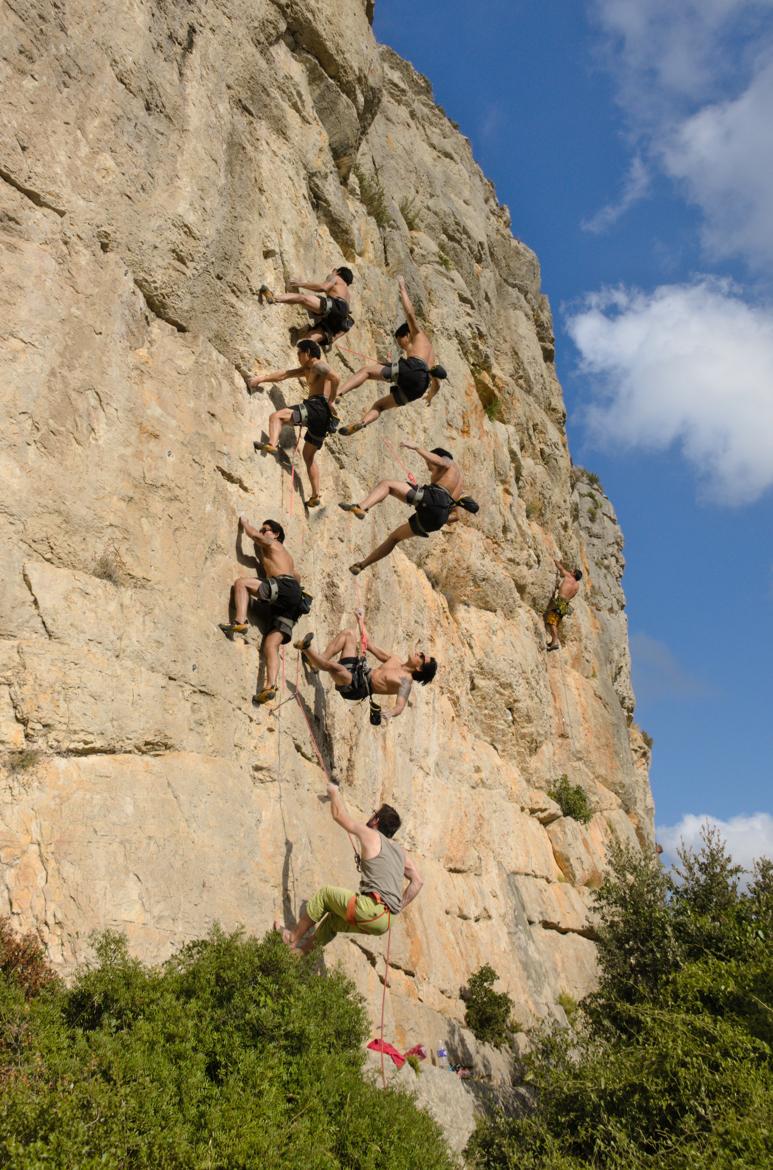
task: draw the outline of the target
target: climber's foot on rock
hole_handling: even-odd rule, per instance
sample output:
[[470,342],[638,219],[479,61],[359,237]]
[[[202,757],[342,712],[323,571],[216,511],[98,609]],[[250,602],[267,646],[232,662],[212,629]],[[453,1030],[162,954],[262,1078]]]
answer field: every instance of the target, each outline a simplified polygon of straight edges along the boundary
[[367,513],[362,507],[355,503],[339,502],[339,508],[350,513],[359,519],[364,519]]

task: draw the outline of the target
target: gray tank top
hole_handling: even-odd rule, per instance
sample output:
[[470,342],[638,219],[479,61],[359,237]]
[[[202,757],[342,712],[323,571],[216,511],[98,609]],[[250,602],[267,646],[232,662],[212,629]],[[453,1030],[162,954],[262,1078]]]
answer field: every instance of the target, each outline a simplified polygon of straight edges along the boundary
[[361,859],[361,872],[360,893],[378,892],[391,912],[396,914],[400,912],[404,882],[405,854],[401,847],[380,833],[381,847],[380,853],[373,859]]

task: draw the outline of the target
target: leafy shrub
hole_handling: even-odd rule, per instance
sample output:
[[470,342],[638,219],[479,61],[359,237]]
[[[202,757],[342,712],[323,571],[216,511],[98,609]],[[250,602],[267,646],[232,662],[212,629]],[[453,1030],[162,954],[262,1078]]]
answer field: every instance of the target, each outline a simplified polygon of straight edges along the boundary
[[502,417],[502,411],[501,402],[496,398],[491,398],[484,406],[484,412],[490,421],[501,421]]
[[462,990],[461,997],[466,1004],[465,1022],[478,1040],[500,1047],[507,1044],[513,1029],[512,1018],[513,1002],[508,994],[494,991],[493,986],[498,977],[497,972],[487,963],[469,978],[467,988]]
[[113,1170],[203,1170],[294,1169],[451,1170],[454,1164],[434,1122],[401,1093],[381,1090],[362,1077],[367,1022],[362,1004],[343,975],[317,976],[313,961],[299,961],[273,933],[261,941],[215,930],[207,939],[187,944],[162,968],[150,969],[129,956],[124,938],[110,933],[99,939],[95,963],[79,972],[70,990],[61,986],[26,1001],[12,978],[0,974],[0,1164],[7,1170],[66,1169],[98,1166]]
[[645,730],[641,728],[641,736],[644,743],[648,750],[652,751],[654,744],[654,739],[652,735]]
[[441,266],[447,271],[451,271],[453,267],[453,262],[446,252],[441,248],[438,253],[438,259]]
[[467,1153],[480,1170],[734,1170],[765,1170],[770,1164],[770,1117],[773,1113],[771,1066],[773,975],[769,949],[773,923],[773,862],[756,863],[748,890],[739,890],[738,874],[717,835],[706,832],[699,852],[684,850],[674,876],[663,873],[656,861],[619,846],[612,851],[609,875],[595,897],[601,978],[599,990],[580,1005],[574,1029],[546,1028],[534,1035],[532,1051],[525,1061],[525,1076],[535,1105],[527,1115],[515,1117],[502,1114],[479,1125]]
[[42,989],[50,986],[57,981],[57,977],[47,961],[44,950],[38,939],[31,932],[20,936],[13,931],[9,918],[0,918],[0,978],[10,981],[28,998],[39,993]]
[[571,785],[566,774],[562,774],[554,783],[548,794],[560,807],[563,815],[584,823],[588,823],[593,815],[592,810],[587,794],[580,785]]

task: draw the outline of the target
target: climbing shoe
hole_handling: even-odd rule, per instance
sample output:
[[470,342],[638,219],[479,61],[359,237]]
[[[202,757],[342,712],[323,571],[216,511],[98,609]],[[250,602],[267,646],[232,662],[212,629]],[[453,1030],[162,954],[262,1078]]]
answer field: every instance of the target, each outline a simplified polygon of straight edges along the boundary
[[300,640],[293,643],[294,648],[301,651],[307,650],[310,646],[313,640],[314,636],[313,632],[309,632]]
[[280,449],[269,442],[261,442],[256,440],[253,444],[255,451],[265,453],[278,454]]
[[264,688],[257,694],[253,698],[252,703],[256,706],[264,705],[274,700],[277,694],[277,686],[269,686]]
[[266,285],[264,284],[260,286],[259,293],[259,299],[260,303],[275,304],[275,296],[272,290]]
[[350,573],[355,576],[359,575],[363,570],[363,566],[359,563],[355,563],[349,567]]
[[321,497],[315,494],[310,497],[306,502],[307,508],[313,508],[319,506],[321,503]]
[[245,635],[248,630],[248,623],[235,623],[219,623],[219,629],[232,641],[235,634]]
[[367,514],[365,510],[355,503],[339,502],[339,508],[354,515],[359,519],[364,519]]
[[337,433],[341,436],[350,436],[363,429],[364,425],[361,421],[355,423],[349,424],[339,428]]
[[560,644],[558,643],[547,644],[546,648],[547,652],[554,651],[558,651],[560,648]]

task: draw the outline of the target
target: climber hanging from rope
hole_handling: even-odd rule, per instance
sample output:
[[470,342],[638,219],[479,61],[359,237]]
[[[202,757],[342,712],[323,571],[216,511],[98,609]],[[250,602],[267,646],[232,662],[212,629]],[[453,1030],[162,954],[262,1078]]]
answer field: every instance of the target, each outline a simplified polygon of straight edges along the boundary
[[278,382],[291,378],[303,378],[311,393],[299,404],[275,411],[270,415],[268,426],[269,437],[268,442],[255,441],[254,446],[257,451],[272,454],[281,454],[278,444],[282,426],[290,422],[295,426],[307,425],[302,453],[309,477],[312,493],[307,502],[308,508],[320,505],[320,473],[315,461],[316,454],[322,447],[327,435],[335,430],[338,422],[333,409],[340,378],[323,360],[320,347],[315,341],[303,340],[297,346],[299,367],[257,375],[247,379],[250,391],[267,382]]
[[[330,674],[340,695],[351,702],[369,698],[371,707],[371,722],[375,725],[400,715],[405,708],[414,681],[426,686],[434,679],[437,669],[437,661],[417,648],[402,663],[398,656],[375,645],[367,639],[362,611],[355,610],[358,630],[346,629],[337,634],[321,655],[311,648],[313,634],[307,634],[304,639],[294,644],[312,667]],[[397,695],[397,701],[391,711],[383,711],[373,699],[374,695]],[[368,652],[382,664],[373,669],[367,663]]]
[[255,528],[245,516],[239,516],[239,527],[255,545],[256,553],[265,577],[240,577],[233,585],[233,595],[235,611],[234,621],[218,626],[231,641],[235,634],[245,634],[248,629],[247,616],[250,596],[270,607],[272,626],[262,638],[261,652],[265,665],[264,687],[253,699],[253,704],[260,705],[273,701],[277,693],[279,670],[279,646],[290,642],[295,622],[311,609],[311,597],[303,591],[292,557],[284,547],[285,533],[279,522],[269,519],[264,521],[260,528]]
[[392,531],[385,541],[366,557],[350,566],[350,572],[356,576],[364,569],[389,555],[400,542],[415,536],[424,537],[458,520],[457,508],[462,507],[473,513],[479,511],[479,505],[470,497],[461,497],[462,477],[451,453],[439,447],[428,452],[412,442],[403,441],[401,447],[415,451],[425,462],[430,472],[430,483],[417,487],[395,481],[383,480],[359,503],[340,502],[339,507],[360,519],[364,519],[370,509],[391,496],[410,506],[415,506],[415,511],[408,521]]
[[[327,787],[334,822],[360,842],[359,868],[361,875],[359,892],[332,886],[323,886],[307,901],[306,908],[294,929],[286,929],[279,920],[273,924],[290,948],[304,954],[326,945],[339,933],[360,933],[370,935],[382,935],[388,931],[392,914],[397,915],[410,904],[422,888],[423,881],[414,862],[392,839],[402,822],[395,809],[384,803],[366,823],[351,816],[345,806],[337,783],[331,780]],[[304,936],[316,925],[314,932],[304,941]],[[409,881],[404,889],[404,879]]]
[[307,309],[313,320],[303,334],[305,339],[315,341],[328,348],[336,338],[342,336],[351,329],[354,323],[349,312],[350,290],[354,277],[349,267],[342,266],[332,271],[323,281],[312,281],[299,277],[291,277],[288,283],[290,287],[309,290],[306,294],[300,292],[276,294],[267,285],[262,285],[259,291],[261,301],[270,304],[298,304]]
[[433,347],[427,334],[420,328],[402,275],[398,280],[400,297],[407,320],[399,326],[394,335],[398,345],[405,355],[395,363],[370,363],[346,380],[340,388],[338,396],[343,396],[369,380],[389,382],[393,388],[387,395],[377,400],[361,420],[340,428],[339,435],[350,436],[375,421],[383,412],[416,401],[426,393],[428,406],[439,390],[440,382],[448,376],[442,366],[436,365]]
[[558,560],[554,558],[557,571],[554,593],[544,615],[544,620],[549,638],[546,648],[547,651],[559,650],[561,646],[559,635],[559,627],[564,618],[569,614],[571,601],[579,591],[579,584],[583,575],[580,569],[572,570],[568,569]]

